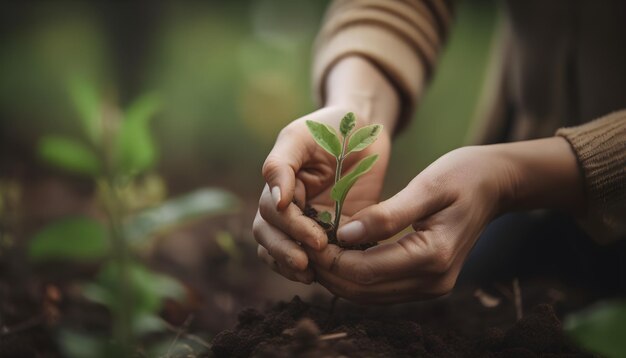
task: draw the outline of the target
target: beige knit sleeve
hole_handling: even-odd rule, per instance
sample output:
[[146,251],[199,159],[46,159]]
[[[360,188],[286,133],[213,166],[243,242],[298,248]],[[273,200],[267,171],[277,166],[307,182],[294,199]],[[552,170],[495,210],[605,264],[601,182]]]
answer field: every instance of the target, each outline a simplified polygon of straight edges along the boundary
[[362,56],[382,71],[398,91],[402,105],[399,122],[397,128],[402,127],[412,115],[417,100],[421,95],[424,84],[428,79],[446,36],[452,17],[451,6],[448,0],[335,0],[328,9],[315,44],[313,66],[313,85],[320,106],[325,102],[325,82],[330,69],[341,59],[348,56]]
[[587,201],[587,213],[581,224],[594,239],[601,243],[609,243],[626,237],[626,109],[576,127],[562,128],[557,131],[557,135],[566,138],[571,145],[577,157],[584,179]]

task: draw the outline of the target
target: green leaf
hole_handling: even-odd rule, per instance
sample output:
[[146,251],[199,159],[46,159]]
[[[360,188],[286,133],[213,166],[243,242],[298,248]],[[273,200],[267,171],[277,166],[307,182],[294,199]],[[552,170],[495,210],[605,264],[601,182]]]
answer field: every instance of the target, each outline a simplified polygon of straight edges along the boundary
[[155,93],[150,93],[140,97],[132,103],[126,112],[125,119],[127,121],[138,122],[142,122],[146,123],[150,121],[159,110],[161,106],[159,98]]
[[323,211],[319,213],[318,212],[317,219],[320,221],[326,224],[331,224],[332,222],[332,215],[330,212],[326,211]]
[[242,254],[235,241],[233,237],[229,232],[225,231],[219,231],[216,235],[215,240],[218,246],[234,260],[239,260]]
[[29,256],[36,261],[59,260],[71,259],[80,260],[91,260],[101,258],[108,254],[109,246],[108,235],[105,227],[95,220],[85,217],[72,217],[55,221],[37,233],[30,242],[28,250]]
[[355,126],[356,122],[356,118],[354,114],[352,112],[348,112],[342,119],[340,123],[340,131],[344,138],[348,136]]
[[78,117],[79,123],[87,137],[95,144],[100,143],[102,134],[101,115],[102,110],[100,100],[100,96],[95,87],[83,78],[74,78],[69,85],[69,93],[75,108],[78,113]]
[[73,139],[59,136],[50,135],[42,137],[38,143],[38,154],[41,159],[49,164],[74,173],[91,176],[97,176],[100,172],[100,162],[97,157],[90,149],[80,142]]
[[369,171],[373,166],[378,159],[378,155],[374,154],[367,157],[360,161],[357,165],[353,171],[347,174],[338,181],[334,186],[331,191],[331,198],[337,202],[342,203],[345,199],[349,191],[354,184],[361,176]]
[[114,302],[115,298],[115,292],[108,289],[97,283],[92,282],[82,285],[81,290],[84,297],[93,302],[109,307]]
[[324,149],[332,155],[337,158],[341,155],[342,150],[340,141],[338,136],[335,130],[331,127],[325,124],[317,122],[311,120],[307,120],[306,124],[315,141]]
[[201,217],[207,217],[231,212],[238,209],[239,203],[238,199],[231,193],[221,189],[213,188],[204,188],[192,192],[166,201],[159,206],[143,211],[132,218],[125,225],[125,235],[133,246],[140,245],[146,242],[152,234],[166,232]]
[[108,356],[105,352],[110,349],[108,342],[110,338],[93,334],[88,334],[84,332],[62,328],[58,334],[58,339],[62,353],[62,356],[73,358],[100,358]]
[[130,175],[135,175],[150,168],[156,161],[157,154],[148,126],[141,122],[124,121],[121,126],[118,141],[118,168],[120,173]]
[[626,301],[616,301],[600,303],[582,312],[570,315],[566,319],[564,323],[564,327],[567,333],[584,348],[607,357],[622,357],[626,351],[626,315]]
[[376,140],[381,131],[383,127],[382,125],[375,124],[363,127],[356,131],[350,138],[348,143],[346,152],[348,153],[360,151],[366,148]]
[[150,168],[155,164],[157,157],[157,150],[150,132],[149,124],[151,118],[153,118],[159,107],[159,103],[157,97],[153,95],[145,95],[134,102],[127,111],[125,117],[120,126],[117,143],[117,162],[120,173],[131,175],[137,174]]
[[140,336],[151,333],[163,332],[166,330],[167,326],[164,320],[156,314],[152,313],[141,312],[137,314],[133,317],[132,324],[133,331],[135,335]]
[[[183,286],[175,279],[167,275],[151,271],[141,264],[134,262],[128,263],[127,272],[134,304],[134,311],[138,318],[141,315],[158,313],[161,309],[165,299],[183,300],[186,294]],[[112,311],[119,311],[123,305],[129,304],[121,300],[120,287],[120,267],[117,262],[111,261],[102,268],[97,277],[97,281],[83,286],[83,293],[85,297],[97,303],[105,305]]]

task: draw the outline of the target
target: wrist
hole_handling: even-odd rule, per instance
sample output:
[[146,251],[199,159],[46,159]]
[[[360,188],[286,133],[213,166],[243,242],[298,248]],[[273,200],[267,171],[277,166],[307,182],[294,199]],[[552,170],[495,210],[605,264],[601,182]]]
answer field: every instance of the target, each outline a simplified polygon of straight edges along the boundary
[[567,141],[559,137],[551,137],[542,139],[495,145],[491,146],[497,153],[501,169],[501,191],[500,200],[501,212],[509,211],[538,209],[543,208],[558,209],[578,215],[584,211],[585,202],[583,182],[575,155]]
[[400,101],[396,90],[383,73],[368,61],[358,56],[351,56],[343,59],[335,65],[329,74],[326,84],[327,99],[325,103],[325,107],[339,107],[354,112],[362,124],[383,124],[385,132],[390,134],[394,132],[400,109]]

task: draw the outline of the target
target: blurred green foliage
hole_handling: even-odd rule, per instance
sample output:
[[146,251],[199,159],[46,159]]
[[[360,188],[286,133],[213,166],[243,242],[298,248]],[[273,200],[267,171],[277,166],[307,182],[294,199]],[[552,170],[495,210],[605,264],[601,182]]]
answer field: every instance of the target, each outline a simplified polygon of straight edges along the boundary
[[[79,110],[68,106],[64,99],[67,81],[78,74],[95,84],[100,98],[127,108],[129,100],[148,87],[159,92],[162,110],[153,118],[154,137],[160,144],[160,168],[174,191],[184,191],[208,183],[227,187],[247,197],[256,197],[262,185],[260,168],[279,130],[290,121],[315,109],[310,88],[310,51],[327,1],[244,0],[234,2],[157,2],[146,8],[111,5],[104,10],[95,3],[63,2],[45,3],[29,8],[26,26],[16,28],[0,51],[0,119],[0,128],[4,133],[29,138],[53,131],[63,134],[75,134],[74,118],[92,118],[84,112],[94,98],[82,89]],[[411,126],[396,140],[386,193],[396,191],[428,164],[447,151],[462,145],[480,92],[496,17],[493,3],[489,1],[467,1],[457,4],[456,18],[449,41],[432,82]],[[87,138],[96,138],[98,129],[90,127]],[[111,25],[110,18],[133,18],[137,21],[117,20]],[[118,44],[128,40],[124,48]]]
[[603,302],[594,305],[581,312],[570,315],[565,320],[564,327],[570,336],[579,344],[584,348],[588,350],[609,358],[616,358],[623,357],[626,353],[626,301],[621,301]]
[[38,151],[41,159],[51,165],[62,168],[73,173],[89,176],[96,176],[101,173],[100,161],[92,151],[81,142],[72,138],[55,135],[43,135],[39,142]]
[[59,219],[47,225],[31,238],[28,248],[29,257],[35,262],[57,262],[67,260],[101,265],[97,277],[83,286],[83,296],[108,308],[112,318],[112,339],[103,333],[63,331],[59,337],[63,349],[67,355],[84,356],[85,352],[97,357],[120,356],[133,356],[138,348],[137,344],[146,334],[165,331],[167,325],[158,315],[166,299],[181,300],[185,299],[185,288],[171,277],[152,271],[140,261],[137,254],[140,244],[145,244],[153,234],[182,224],[191,219],[231,210],[236,206],[236,197],[219,189],[199,190],[150,208],[136,207],[138,203],[158,204],[143,199],[163,190],[150,174],[142,181],[137,177],[152,169],[157,160],[157,147],[150,131],[150,121],[160,106],[160,100],[153,94],[141,96],[122,112],[100,97],[94,85],[82,80],[71,84],[67,101],[73,103],[80,119],[74,123],[88,140],[81,141],[68,136],[45,135],[40,138],[38,152],[42,160],[63,170],[91,178],[97,183],[100,208],[107,219],[105,224],[89,217],[68,217]]
[[87,217],[67,217],[56,221],[45,227],[34,236],[29,246],[29,256],[36,261],[59,260],[63,261],[67,259],[79,261],[90,261],[104,258],[110,250],[107,230],[102,224],[95,220]]
[[[169,276],[154,272],[133,261],[129,268],[130,286],[133,292],[132,296],[134,308],[132,312],[132,323],[133,333],[138,337],[151,332],[164,330],[165,324],[158,314],[163,307],[164,299],[170,299],[181,301],[185,299],[186,293],[184,287],[176,280]],[[117,312],[123,311],[122,305],[130,304],[120,300],[119,285],[120,267],[117,262],[111,261],[101,269],[95,281],[83,285],[83,292],[86,297],[93,301],[101,304]]]
[[154,207],[143,210],[129,218],[125,224],[125,233],[129,244],[138,247],[149,243],[151,237],[156,234],[161,234],[180,227],[193,220],[235,211],[239,208],[239,201],[232,193],[216,188],[203,188],[167,200]]

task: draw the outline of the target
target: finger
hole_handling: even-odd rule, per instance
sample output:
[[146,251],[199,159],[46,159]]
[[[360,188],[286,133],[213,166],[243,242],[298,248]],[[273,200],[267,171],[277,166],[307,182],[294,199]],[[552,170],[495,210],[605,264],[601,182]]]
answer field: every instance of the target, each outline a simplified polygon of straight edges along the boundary
[[299,210],[304,210],[306,203],[306,189],[304,184],[301,180],[297,179],[296,180],[294,195],[294,201],[296,205],[301,209]]
[[412,278],[388,281],[370,285],[365,285],[346,280],[330,272],[316,266],[315,270],[317,281],[334,294],[341,297],[358,303],[369,304],[394,303],[434,298],[446,293],[440,290],[439,284],[440,278],[430,277]]
[[378,204],[369,206],[353,215],[350,221],[340,227],[337,233],[338,239],[347,243],[353,244],[367,242],[377,242],[391,237],[411,225],[414,221],[419,220],[447,206],[453,201],[454,197],[444,192],[437,185],[425,185],[423,180],[418,176],[404,189],[389,199]]
[[289,279],[293,281],[309,284],[313,282],[314,278],[313,272],[310,268],[304,271],[295,271],[280,264],[275,260],[263,246],[259,245],[257,252],[258,257],[269,266],[272,270]]
[[327,235],[321,226],[314,220],[304,215],[301,209],[296,205],[291,203],[282,211],[278,211],[272,203],[271,196],[267,185],[259,201],[259,212],[261,217],[266,221],[292,239],[302,243],[318,251],[327,245]]
[[274,206],[279,210],[284,210],[292,202],[295,188],[295,175],[301,167],[308,154],[306,147],[302,142],[302,134],[293,130],[289,126],[281,131],[273,148],[270,152],[262,168],[262,174],[270,189],[272,196]]
[[329,245],[324,249],[318,252],[311,250],[306,250],[308,257],[314,264],[346,280],[365,285],[370,285],[382,282],[420,276],[434,276],[447,274],[453,266],[455,257],[449,240],[440,236],[436,231],[419,231],[406,235],[397,241],[376,246],[363,251],[357,250],[344,250],[335,245]]
[[290,239],[287,235],[271,225],[262,218],[258,211],[253,224],[253,233],[257,243],[265,248],[273,258],[277,260],[279,263],[296,271],[304,271],[308,265],[308,259],[306,254],[300,246],[294,241]]

